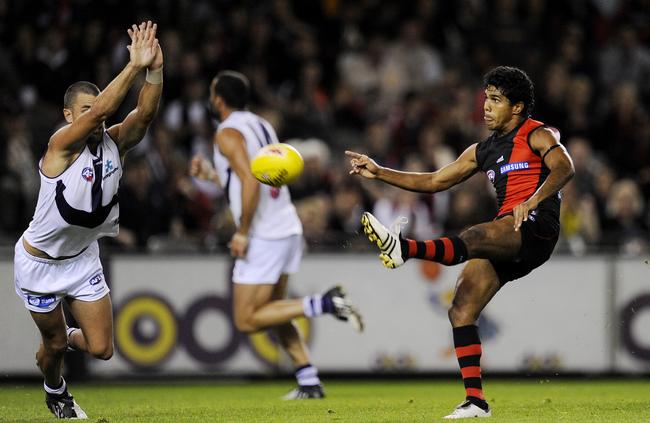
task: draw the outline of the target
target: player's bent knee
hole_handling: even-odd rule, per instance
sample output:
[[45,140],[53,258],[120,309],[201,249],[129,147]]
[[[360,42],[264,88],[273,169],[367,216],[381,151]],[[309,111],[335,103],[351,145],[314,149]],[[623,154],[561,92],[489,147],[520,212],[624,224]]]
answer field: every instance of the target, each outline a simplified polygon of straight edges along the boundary
[[66,338],[51,338],[44,341],[44,349],[48,354],[53,355],[60,355],[64,354],[67,350],[68,344]]
[[472,226],[464,231],[460,234],[460,238],[464,241],[467,247],[469,252],[470,252],[482,243],[484,242],[487,237],[487,231],[483,228],[479,226]]
[[452,304],[448,311],[448,316],[451,323],[454,327],[476,324],[475,323],[478,317],[474,312],[466,307],[456,304]]
[[114,352],[113,346],[111,343],[95,345],[91,346],[89,352],[96,358],[102,360],[108,360],[112,357]]
[[251,333],[256,332],[259,328],[258,329],[251,320],[251,318],[247,316],[243,317],[239,316],[235,316],[234,321],[235,326],[237,330],[243,333]]

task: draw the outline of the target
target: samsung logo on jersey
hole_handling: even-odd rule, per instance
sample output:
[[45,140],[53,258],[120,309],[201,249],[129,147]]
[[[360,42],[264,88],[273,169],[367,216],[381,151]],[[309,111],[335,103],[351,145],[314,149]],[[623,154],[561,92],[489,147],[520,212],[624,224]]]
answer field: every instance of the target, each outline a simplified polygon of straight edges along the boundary
[[501,174],[505,174],[515,170],[529,169],[529,163],[527,162],[514,162],[516,163],[511,163],[504,165],[500,167],[500,172]]

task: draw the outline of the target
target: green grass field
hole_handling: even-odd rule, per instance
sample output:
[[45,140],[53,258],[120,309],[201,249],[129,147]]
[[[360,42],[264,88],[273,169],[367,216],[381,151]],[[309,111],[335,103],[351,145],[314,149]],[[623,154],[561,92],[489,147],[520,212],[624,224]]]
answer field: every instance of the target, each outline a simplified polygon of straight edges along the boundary
[[[70,390],[89,416],[89,422],[97,423],[174,422],[293,422],[298,423],[321,422],[427,422],[438,421],[462,400],[463,391],[460,381],[418,380],[414,381],[331,381],[326,384],[328,399],[286,402],[278,399],[292,387],[291,382],[212,383],[104,384],[73,385]],[[493,409],[493,422],[650,422],[650,381],[600,380],[589,381],[551,380],[495,380],[484,383],[487,397]],[[19,385],[2,384],[0,388],[0,422],[51,422],[55,420],[44,405],[42,388],[37,385]]]

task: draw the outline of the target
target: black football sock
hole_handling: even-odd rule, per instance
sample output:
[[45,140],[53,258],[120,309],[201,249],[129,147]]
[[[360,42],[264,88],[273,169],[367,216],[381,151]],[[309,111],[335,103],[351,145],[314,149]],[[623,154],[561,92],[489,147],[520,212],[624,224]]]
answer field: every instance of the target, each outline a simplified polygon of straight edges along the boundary
[[470,325],[453,328],[453,336],[456,355],[458,360],[466,392],[466,397],[470,402],[487,411],[488,405],[485,400],[482,388],[482,383],[480,361],[482,350],[480,339],[478,333],[478,327],[474,325]]
[[410,258],[417,258],[441,263],[447,265],[453,265],[465,262],[468,258],[468,253],[466,244],[460,237],[456,236],[446,237],[433,240],[418,241],[410,239],[400,239],[402,253],[402,257],[405,261]]

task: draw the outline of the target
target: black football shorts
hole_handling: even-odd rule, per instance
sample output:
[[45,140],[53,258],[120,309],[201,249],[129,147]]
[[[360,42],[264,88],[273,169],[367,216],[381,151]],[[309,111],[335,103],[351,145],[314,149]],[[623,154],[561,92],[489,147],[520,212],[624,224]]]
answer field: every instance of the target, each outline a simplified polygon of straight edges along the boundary
[[490,260],[495,269],[502,285],[510,281],[518,279],[528,274],[533,270],[545,263],[550,257],[556,245],[559,235],[559,222],[557,217],[547,212],[538,212],[523,223],[520,229],[522,238],[522,244],[519,252],[515,260],[503,261]]

